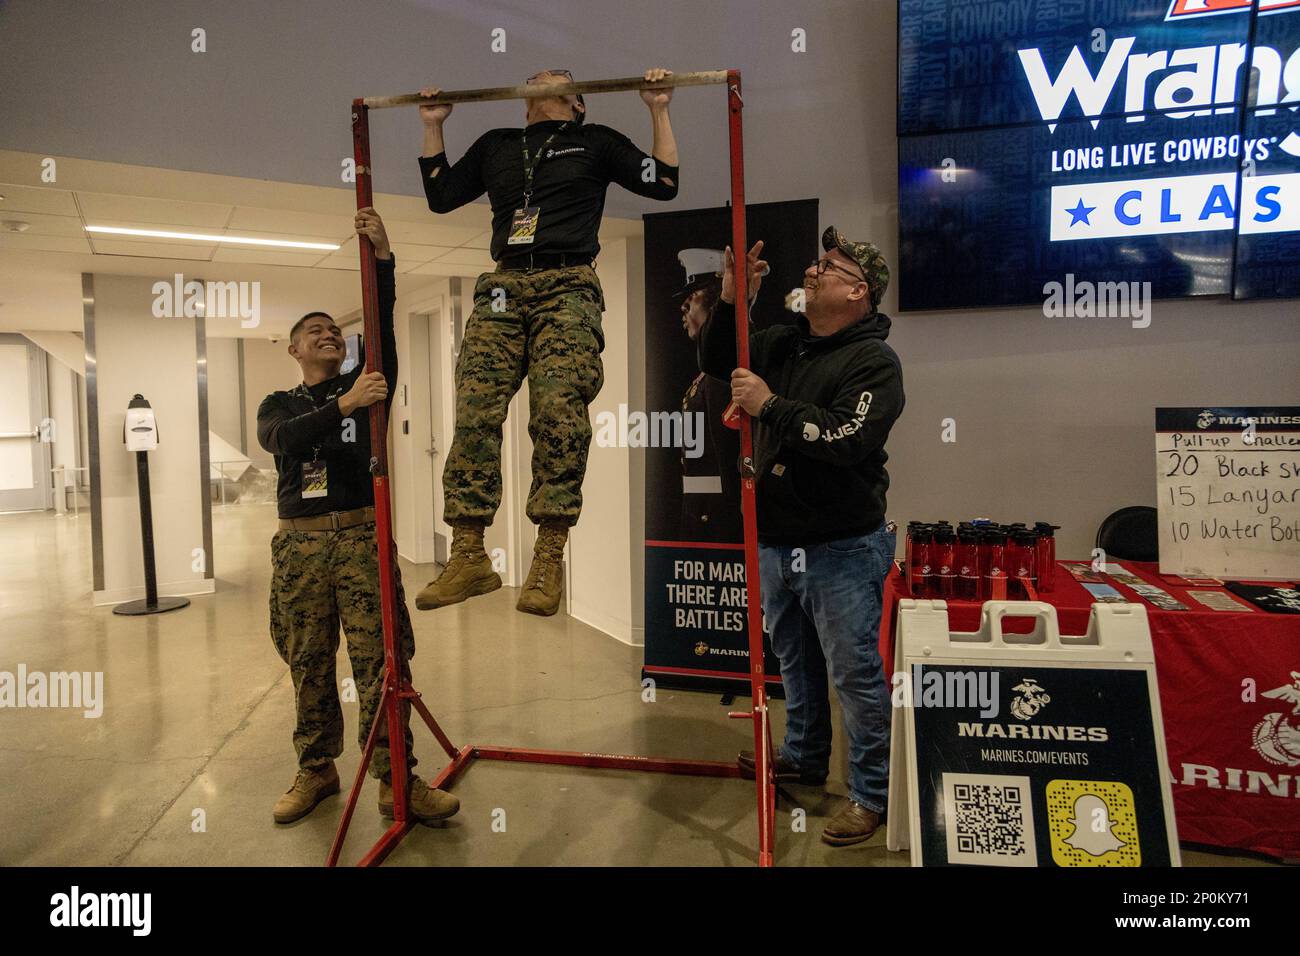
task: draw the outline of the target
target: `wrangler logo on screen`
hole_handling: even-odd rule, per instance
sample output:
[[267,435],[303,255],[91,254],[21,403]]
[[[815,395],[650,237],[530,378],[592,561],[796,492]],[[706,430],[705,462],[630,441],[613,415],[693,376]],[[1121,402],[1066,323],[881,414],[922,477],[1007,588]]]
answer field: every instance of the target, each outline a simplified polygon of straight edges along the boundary
[[[1043,159],[1067,183],[1051,186],[1049,238],[1055,242],[1236,230],[1245,235],[1300,231],[1300,173],[1268,163],[1300,156],[1300,132],[1294,118],[1300,98],[1300,51],[1238,42],[1160,50],[1143,49],[1137,36],[1114,36],[1104,48],[1076,44],[1064,57],[1032,47],[1016,52],[1037,111],[1054,135],[1060,120],[1072,120],[1080,110],[1095,131],[1105,121],[1124,142],[1062,144]],[[1249,123],[1236,132],[1224,126],[1223,116],[1236,112],[1241,86],[1249,78],[1246,108],[1257,117],[1276,117],[1271,128],[1253,136]],[[1231,0],[1175,0],[1171,16],[1207,15],[1251,7]],[[1145,123],[1151,115],[1177,121],[1178,132],[1139,139],[1115,126]],[[1300,10],[1300,0],[1270,4],[1273,13]],[[1072,137],[1078,143],[1077,126],[1072,125]]]
[[[1165,20],[1174,20],[1223,14],[1246,12],[1251,8],[1252,0],[1173,0]],[[1259,7],[1261,14],[1280,12],[1287,10],[1300,8],[1300,0],[1259,0]]]

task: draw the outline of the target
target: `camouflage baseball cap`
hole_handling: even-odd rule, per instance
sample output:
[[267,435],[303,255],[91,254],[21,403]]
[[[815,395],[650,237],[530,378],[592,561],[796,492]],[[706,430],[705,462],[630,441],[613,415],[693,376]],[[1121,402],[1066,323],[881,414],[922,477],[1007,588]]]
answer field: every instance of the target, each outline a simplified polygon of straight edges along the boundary
[[870,242],[850,242],[835,226],[828,226],[822,236],[823,249],[827,251],[838,249],[859,265],[869,285],[872,309],[874,311],[878,309],[889,281],[889,269],[879,248]]

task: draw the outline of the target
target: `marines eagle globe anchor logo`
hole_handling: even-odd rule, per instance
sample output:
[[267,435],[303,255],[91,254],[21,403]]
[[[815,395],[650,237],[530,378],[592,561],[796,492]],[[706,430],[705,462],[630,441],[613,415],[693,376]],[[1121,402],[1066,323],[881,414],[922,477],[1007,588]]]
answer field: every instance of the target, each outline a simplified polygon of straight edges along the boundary
[[1216,416],[1211,410],[1203,410],[1199,415],[1197,421],[1197,427],[1204,430],[1214,424]]
[[1264,692],[1262,696],[1281,700],[1294,705],[1290,715],[1278,711],[1268,714],[1254,726],[1252,733],[1252,747],[1264,760],[1277,765],[1300,766],[1300,729],[1287,718],[1300,714],[1300,672],[1291,671],[1292,683]]
[[1017,694],[1010,703],[1010,709],[1013,715],[1022,720],[1028,720],[1036,716],[1043,707],[1051,701],[1050,697],[1034,678],[1027,678],[1012,688]]

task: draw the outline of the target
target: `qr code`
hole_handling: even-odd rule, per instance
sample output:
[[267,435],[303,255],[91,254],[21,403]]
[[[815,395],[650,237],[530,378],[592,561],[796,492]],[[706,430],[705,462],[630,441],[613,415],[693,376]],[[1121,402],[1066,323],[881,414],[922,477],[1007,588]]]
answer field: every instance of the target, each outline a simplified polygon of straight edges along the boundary
[[1037,866],[1037,857],[1033,823],[1030,781],[1028,777],[1013,776],[944,773],[943,780],[946,838],[949,863],[1002,866]]

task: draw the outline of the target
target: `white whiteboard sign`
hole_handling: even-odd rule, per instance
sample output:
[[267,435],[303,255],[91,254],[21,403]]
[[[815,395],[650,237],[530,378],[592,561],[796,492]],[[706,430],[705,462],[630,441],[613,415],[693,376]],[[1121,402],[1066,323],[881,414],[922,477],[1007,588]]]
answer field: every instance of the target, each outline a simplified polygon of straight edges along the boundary
[[1156,408],[1156,441],[1160,573],[1228,579],[1262,579],[1294,581],[1300,578],[1300,407]]

